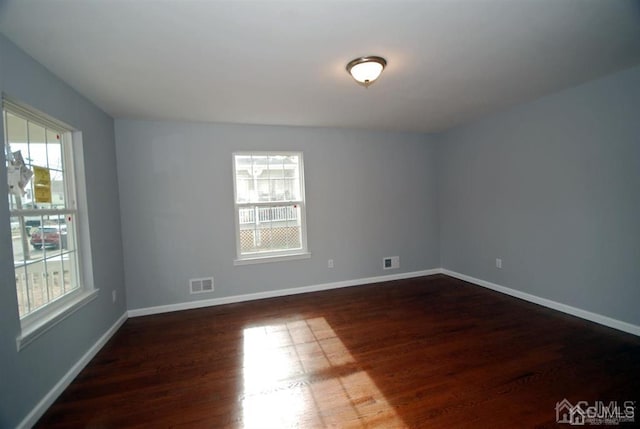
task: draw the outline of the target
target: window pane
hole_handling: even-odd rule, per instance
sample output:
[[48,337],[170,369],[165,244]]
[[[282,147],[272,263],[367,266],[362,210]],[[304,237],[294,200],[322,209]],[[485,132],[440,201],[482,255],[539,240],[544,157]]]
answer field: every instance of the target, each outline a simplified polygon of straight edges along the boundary
[[300,168],[300,160],[299,156],[290,156],[285,160],[284,167],[284,177],[287,179],[285,183],[286,189],[292,200],[301,200],[301,191]]
[[63,266],[63,290],[65,294],[73,291],[79,289],[80,285],[78,274],[78,259],[77,251],[69,252],[63,256],[64,265]]
[[[6,119],[6,130],[5,130],[13,151],[18,150],[12,146],[15,144],[27,144],[27,121],[24,119],[7,112]],[[24,155],[26,159],[26,153],[22,155]]]
[[288,179],[283,182],[284,191],[286,195],[288,200],[299,201],[301,200],[300,189],[300,181],[297,179]]
[[27,278],[26,266],[16,266],[15,273],[15,277],[17,293],[18,304],[19,314],[21,315],[30,313],[30,299]]
[[260,155],[251,155],[252,163],[254,171],[257,175],[262,175],[263,171],[267,169],[268,163],[268,156]]
[[269,164],[270,178],[275,180],[276,179],[281,179],[282,177],[283,165],[283,161],[284,157],[278,155],[276,156],[269,156]]
[[66,207],[65,194],[65,187],[64,180],[62,176],[62,172],[51,171],[51,208],[56,208],[63,209]]
[[64,222],[62,225],[61,248],[66,251],[77,251],[76,233],[75,226],[75,218],[70,214],[65,216]]
[[64,175],[64,166],[61,140],[61,136],[56,132],[48,129],[46,137],[47,139],[47,161],[51,182],[51,208],[65,208],[66,206]]
[[249,202],[251,199],[251,193],[254,189],[252,176],[251,175],[251,156],[235,156],[234,158],[236,193],[236,202],[241,203]]
[[31,122],[28,122],[29,157],[28,164],[44,167],[48,167],[47,151],[47,147],[45,135],[45,128]]
[[268,171],[265,170],[265,173],[262,175],[266,177],[264,178],[258,179],[257,184],[258,185],[257,200],[259,202],[271,202],[270,184],[270,180],[268,178]]
[[282,179],[272,179],[270,182],[270,193],[272,201],[285,201],[282,183]]
[[253,180],[241,178],[236,180],[236,191],[237,193],[236,202],[243,203],[249,202],[253,199],[251,197],[254,192]]
[[252,171],[252,160],[251,156],[236,155],[234,158],[235,162],[235,170],[236,178],[243,178],[248,179],[252,177],[251,173]]
[[265,207],[254,206],[249,208],[245,207],[239,209],[241,254],[285,250],[302,249],[300,207],[296,205],[281,205],[283,206]]
[[236,171],[236,184],[237,202],[241,203],[248,202],[267,202],[271,201],[270,192],[270,173],[268,167],[268,156],[235,155]]
[[59,134],[53,130],[47,129],[47,133],[46,137],[47,141],[47,151],[48,157],[47,164],[50,169],[55,170],[63,170],[62,146],[61,142],[61,138]]
[[30,306],[29,310],[33,311],[45,305],[49,300],[47,295],[46,280],[44,276],[46,260],[41,260],[38,262],[27,265],[27,276],[28,292],[30,300]]
[[[3,152],[7,152],[10,147],[11,152],[11,153],[20,152],[20,154],[25,161],[28,156],[28,145],[26,144],[27,128],[27,121],[21,118],[6,112],[5,113],[5,130],[7,141],[4,143],[10,146]],[[15,197],[12,193],[8,195],[10,211],[11,210],[15,209],[17,202]],[[9,162],[7,162],[8,169],[11,169]]]
[[[13,254],[15,263],[23,262],[24,258],[23,244],[22,237],[27,234],[22,234],[25,225],[21,222],[19,217],[11,217],[10,219],[12,242]],[[26,244],[28,245],[28,241]]]
[[63,263],[61,259],[56,266],[53,263],[48,265],[48,270],[47,275],[49,292],[51,300],[56,299],[60,297],[64,294],[62,268]]

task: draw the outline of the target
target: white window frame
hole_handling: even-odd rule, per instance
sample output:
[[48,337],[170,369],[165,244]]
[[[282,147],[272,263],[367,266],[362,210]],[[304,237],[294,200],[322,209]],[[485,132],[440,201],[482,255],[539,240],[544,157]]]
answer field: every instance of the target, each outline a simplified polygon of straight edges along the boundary
[[[270,262],[288,261],[293,260],[310,258],[311,254],[308,250],[307,241],[305,184],[303,152],[294,151],[240,151],[232,154],[234,196],[234,210],[235,226],[236,248],[236,258],[233,265],[241,265]],[[277,202],[260,202],[238,203],[237,192],[236,157],[239,156],[297,156],[299,160],[300,199],[296,200]],[[301,249],[280,250],[267,252],[260,252],[245,254],[241,254],[240,219],[240,208],[245,207],[274,207],[286,205],[287,204],[295,204],[300,206]]]
[[[84,175],[79,175],[77,171],[84,172],[84,165],[81,158],[82,152],[82,140],[81,133],[70,126],[50,116],[31,107],[10,98],[6,94],[2,94],[2,104],[3,122],[5,111],[39,125],[60,133],[62,137],[64,163],[65,191],[66,198],[69,198],[70,207],[63,211],[74,215],[74,222],[76,242],[76,259],[77,271],[76,276],[78,288],[60,297],[53,300],[30,313],[20,318],[21,331],[16,340],[17,348],[21,350],[45,332],[97,297],[98,289],[93,287],[89,247],[84,245],[89,241],[83,237],[85,228],[81,226],[87,223],[85,218],[86,208],[86,199],[78,194],[78,188],[84,189]],[[59,209],[23,209],[18,212],[13,209],[10,213],[10,218],[18,215],[27,216],[36,216],[57,213]],[[8,131],[4,123],[3,153],[8,136]]]

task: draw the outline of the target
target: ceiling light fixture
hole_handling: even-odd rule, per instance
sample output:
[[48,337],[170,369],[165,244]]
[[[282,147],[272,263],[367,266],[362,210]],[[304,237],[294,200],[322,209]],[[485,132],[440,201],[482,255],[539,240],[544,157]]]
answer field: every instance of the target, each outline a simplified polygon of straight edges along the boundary
[[347,72],[360,84],[367,87],[373,83],[380,75],[387,64],[386,60],[384,58],[376,56],[369,56],[357,58],[349,62],[346,67]]

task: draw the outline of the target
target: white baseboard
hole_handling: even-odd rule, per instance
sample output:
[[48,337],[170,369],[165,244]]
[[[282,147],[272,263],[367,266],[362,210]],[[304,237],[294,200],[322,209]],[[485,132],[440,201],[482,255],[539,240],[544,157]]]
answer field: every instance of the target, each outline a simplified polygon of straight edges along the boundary
[[571,306],[503,286],[445,269],[440,269],[441,273],[470,283],[527,301],[584,319],[609,327],[635,335],[640,337],[640,326],[632,324]]
[[228,297],[217,298],[150,307],[134,309],[128,311],[128,317],[135,317],[169,312],[192,309],[247,301],[313,292],[354,286],[396,280],[426,276],[441,273],[440,267],[434,269],[410,272],[336,282],[293,288],[284,289],[232,296]]
[[442,268],[433,269],[343,281],[285,289],[188,302],[129,310],[122,315],[57,383],[20,423],[18,429],[31,428],[82,370],[126,321],[128,317],[135,317],[239,302],[341,288],[374,283],[426,276],[437,274],[442,274],[521,299],[631,334],[640,336],[640,326],[632,324],[540,297]]
[[635,325],[558,302],[513,289],[442,268],[387,275],[300,287],[239,295],[158,306],[134,309],[128,311],[128,317],[134,317],[199,308],[276,297],[306,293],[367,284],[439,274],[443,274],[483,287],[530,302],[628,333],[640,336],[640,326]]
[[18,427],[19,429],[26,428],[32,428],[47,410],[70,384],[81,371],[102,348],[124,323],[128,319],[126,311],[98,340],[55,385],[31,411],[22,421]]

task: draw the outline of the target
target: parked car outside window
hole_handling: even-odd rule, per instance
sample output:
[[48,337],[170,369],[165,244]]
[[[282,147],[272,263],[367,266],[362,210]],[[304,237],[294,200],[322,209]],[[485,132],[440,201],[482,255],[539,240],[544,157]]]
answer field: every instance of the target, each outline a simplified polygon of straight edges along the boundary
[[46,226],[39,228],[34,228],[32,231],[30,242],[33,247],[38,250],[43,248],[49,248],[53,249],[66,248],[66,237],[67,239],[66,225],[61,226],[61,227],[53,225],[54,226]]

